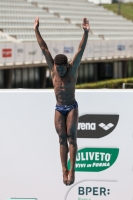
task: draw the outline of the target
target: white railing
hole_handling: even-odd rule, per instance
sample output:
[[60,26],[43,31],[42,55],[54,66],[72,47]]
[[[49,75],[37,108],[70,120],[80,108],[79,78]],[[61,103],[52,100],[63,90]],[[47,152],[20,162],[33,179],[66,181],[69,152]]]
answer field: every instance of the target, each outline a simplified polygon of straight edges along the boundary
[[126,89],[126,85],[131,86],[133,86],[133,83],[123,83],[122,85],[122,89]]

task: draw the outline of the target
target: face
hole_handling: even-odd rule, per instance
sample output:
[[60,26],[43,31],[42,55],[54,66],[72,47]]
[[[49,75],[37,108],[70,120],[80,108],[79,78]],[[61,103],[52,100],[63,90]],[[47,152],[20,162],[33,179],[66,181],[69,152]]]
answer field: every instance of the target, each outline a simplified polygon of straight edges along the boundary
[[64,64],[66,65],[56,65],[56,68],[58,73],[60,77],[62,77],[66,74],[67,70],[68,64]]

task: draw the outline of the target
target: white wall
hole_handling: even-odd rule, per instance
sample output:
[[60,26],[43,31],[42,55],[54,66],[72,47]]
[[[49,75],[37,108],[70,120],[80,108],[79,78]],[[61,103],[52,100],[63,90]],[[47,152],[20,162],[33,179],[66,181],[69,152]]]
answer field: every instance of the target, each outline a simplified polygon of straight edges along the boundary
[[[79,200],[83,199],[92,200],[126,200],[133,200],[133,189],[132,191],[133,180],[133,125],[132,121],[133,117],[133,108],[132,104],[133,94],[133,90],[76,90],[76,96],[79,106],[79,115],[91,115],[90,120],[96,123],[94,115],[99,115],[97,120],[109,127],[109,123],[113,123],[114,118],[110,119],[109,115],[119,115],[118,123],[114,127],[109,129],[110,133],[103,137],[97,138],[79,138],[77,139],[79,151],[85,148],[93,149],[103,152],[105,151],[110,152],[110,149],[119,149],[119,154],[113,165],[110,166],[102,171],[96,172],[92,171],[82,172],[84,168],[81,166],[81,172],[76,171],[76,179],[74,185],[66,187],[62,182],[62,176],[59,152],[58,136],[57,135],[54,126],[54,108],[56,103],[53,90],[1,90],[0,93],[0,173],[0,185],[1,189],[0,194],[0,200],[5,200],[11,197],[28,198],[38,198],[38,200],[42,200],[47,199],[51,200],[55,199],[64,200]],[[77,190],[88,187],[92,191],[87,195],[79,195]],[[96,131],[98,135],[101,131],[106,134],[108,130],[103,129],[96,124]],[[94,161],[99,162],[99,154],[97,154]],[[100,194],[100,190],[104,190],[102,188],[106,190],[105,194]],[[115,151],[114,151],[109,155],[113,158]],[[88,130],[87,136],[89,135],[92,130]],[[102,158],[99,163],[103,163]],[[98,166],[97,169],[102,170]]]

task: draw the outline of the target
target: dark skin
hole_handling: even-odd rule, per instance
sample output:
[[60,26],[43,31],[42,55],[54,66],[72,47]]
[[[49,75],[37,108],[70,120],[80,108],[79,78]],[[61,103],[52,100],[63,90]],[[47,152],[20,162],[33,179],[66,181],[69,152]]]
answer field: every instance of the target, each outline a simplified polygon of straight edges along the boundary
[[[51,75],[53,83],[56,100],[58,105],[69,105],[74,103],[75,101],[75,87],[77,79],[78,73],[78,68],[80,64],[85,47],[87,42],[89,29],[90,29],[89,24],[87,18],[83,18],[82,26],[84,31],[82,39],[79,45],[79,46],[78,50],[73,59],[71,62],[63,65],[55,65],[54,60],[51,55],[48,48],[39,31],[39,20],[38,16],[35,20],[34,24],[34,28],[37,40],[40,47],[46,59],[46,61],[51,71]],[[63,181],[65,185],[70,185],[74,183],[75,177],[74,168],[76,159],[77,145],[77,137],[76,139],[78,120],[78,108],[75,108],[70,111],[67,115],[64,115],[58,111],[55,110],[55,128],[59,136],[60,150],[60,154],[62,167],[63,177]],[[68,152],[70,152],[70,160],[71,166],[69,171],[68,172],[67,166],[67,162]],[[68,146],[69,143],[69,148]]]

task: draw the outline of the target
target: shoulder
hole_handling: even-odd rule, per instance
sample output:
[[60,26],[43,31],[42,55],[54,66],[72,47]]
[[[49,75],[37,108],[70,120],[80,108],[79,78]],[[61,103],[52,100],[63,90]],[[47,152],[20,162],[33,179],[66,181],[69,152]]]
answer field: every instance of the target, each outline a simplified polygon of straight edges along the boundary
[[73,61],[70,61],[69,63],[69,67],[71,72],[74,73],[77,71],[77,68],[74,66]]
[[55,72],[55,67],[54,67],[50,70],[51,78],[53,79],[56,73]]
[[69,64],[69,67],[72,67],[73,63],[71,59],[68,64]]

